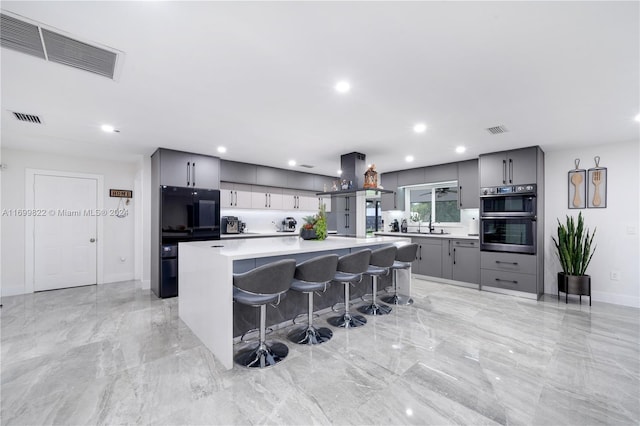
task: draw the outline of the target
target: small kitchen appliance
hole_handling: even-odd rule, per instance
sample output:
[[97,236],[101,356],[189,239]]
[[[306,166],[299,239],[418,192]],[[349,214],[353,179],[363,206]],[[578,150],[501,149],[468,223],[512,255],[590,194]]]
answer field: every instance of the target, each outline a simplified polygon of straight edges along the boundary
[[406,233],[408,232],[407,220],[405,219],[403,219],[401,223],[400,228],[401,232]]
[[400,230],[399,224],[397,219],[394,219],[390,226],[391,226],[391,232],[399,232]]
[[221,219],[221,225],[222,233],[227,234],[235,234],[240,233],[240,222],[238,217],[232,216],[223,216]]
[[292,217],[286,217],[282,222],[282,231],[285,232],[295,232],[296,230],[297,221]]

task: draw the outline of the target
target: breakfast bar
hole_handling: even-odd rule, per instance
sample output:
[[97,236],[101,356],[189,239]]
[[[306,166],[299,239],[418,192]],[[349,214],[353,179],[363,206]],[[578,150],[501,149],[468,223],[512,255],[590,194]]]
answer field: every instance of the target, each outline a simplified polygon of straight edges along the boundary
[[[231,369],[233,364],[234,316],[233,289],[233,273],[242,272],[270,262],[286,258],[292,258],[300,262],[322,254],[335,253],[340,255],[366,248],[375,248],[389,244],[402,245],[410,243],[409,238],[382,236],[367,238],[351,238],[331,236],[322,241],[302,239],[296,236],[274,238],[202,241],[179,243],[179,316],[201,341],[217,358],[225,368]],[[410,293],[409,280],[400,278],[398,285],[406,293]]]

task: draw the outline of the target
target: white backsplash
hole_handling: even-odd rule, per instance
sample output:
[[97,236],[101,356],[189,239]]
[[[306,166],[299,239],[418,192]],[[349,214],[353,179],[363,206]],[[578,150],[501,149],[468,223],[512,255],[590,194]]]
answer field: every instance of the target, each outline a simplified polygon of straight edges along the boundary
[[[467,235],[473,230],[478,228],[473,226],[474,220],[477,224],[479,217],[479,209],[460,209],[460,224],[452,224],[440,225],[438,222],[433,224],[436,232],[438,232],[442,229],[446,232],[448,232],[453,235]],[[418,224],[410,221],[408,212],[395,210],[393,211],[382,212],[382,216],[384,223],[384,232],[390,231],[390,226],[394,219],[397,219],[400,224],[403,219],[407,219],[408,231],[418,231]],[[421,230],[426,230],[428,226],[428,223],[424,222],[420,226]]]
[[318,211],[301,211],[297,210],[293,212],[280,210],[259,210],[237,209],[221,209],[221,216],[236,216],[241,221],[246,222],[246,227],[245,232],[274,232],[280,230],[282,221],[286,217],[293,217],[297,222],[297,231],[304,223],[303,217],[315,215]]

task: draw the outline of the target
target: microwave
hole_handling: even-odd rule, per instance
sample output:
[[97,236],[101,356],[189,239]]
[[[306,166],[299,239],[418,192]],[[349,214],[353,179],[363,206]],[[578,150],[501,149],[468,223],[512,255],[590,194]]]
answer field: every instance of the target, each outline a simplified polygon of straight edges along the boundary
[[536,184],[529,184],[527,185],[520,185],[482,188],[480,199],[480,216],[534,216],[537,214],[536,193]]

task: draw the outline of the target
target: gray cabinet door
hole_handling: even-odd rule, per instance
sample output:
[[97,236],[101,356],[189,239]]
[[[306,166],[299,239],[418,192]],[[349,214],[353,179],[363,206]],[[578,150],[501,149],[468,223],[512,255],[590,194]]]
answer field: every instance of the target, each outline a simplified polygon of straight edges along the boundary
[[458,163],[458,181],[459,189],[458,193],[460,209],[475,208],[479,208],[479,197],[480,193],[478,164],[478,160],[470,160]]
[[479,159],[480,181],[480,186],[482,187],[499,186],[507,183],[507,166],[506,155],[503,151],[498,153],[480,155]]
[[381,175],[381,179],[380,182],[384,189],[394,191],[394,193],[385,193],[381,194],[381,211],[400,210],[404,209],[404,190],[398,190],[398,172],[389,172]]
[[270,167],[257,166],[256,173],[257,185],[267,186],[278,187],[282,188],[287,187],[288,170],[279,169]]
[[452,267],[452,280],[478,284],[480,283],[480,258],[479,243],[473,243],[473,245],[465,244],[464,245],[458,244],[454,241],[452,244],[453,248],[452,249],[453,254],[452,258],[453,262]]
[[397,186],[404,186],[408,185],[421,184],[425,183],[425,168],[418,168],[414,169],[405,170],[398,172]]
[[433,238],[414,238],[413,242],[418,244],[417,260],[414,264],[414,273],[427,276],[440,277],[442,276],[442,247],[441,240]]
[[453,279],[453,251],[453,240],[447,239],[442,241],[442,278],[449,279]]
[[508,170],[507,183],[516,185],[533,183],[537,182],[537,147],[531,147],[510,151],[508,152],[507,159]]
[[252,164],[222,160],[220,161],[220,181],[248,184],[256,184],[256,170],[257,166]]
[[332,186],[334,182],[339,179],[328,176],[318,175],[314,175],[314,191],[319,192],[328,192],[332,190]]
[[456,180],[458,177],[457,163],[449,163],[440,165],[425,167],[424,170],[424,181],[420,183],[432,183],[448,181]]
[[287,183],[286,187],[296,189],[312,191],[315,191],[314,175],[307,173],[292,171],[288,171],[287,176]]
[[186,187],[191,185],[191,154],[179,151],[163,149],[159,151],[160,157],[160,185]]
[[196,188],[219,189],[220,185],[220,162],[219,158],[201,155],[193,155],[191,159],[191,171],[192,175],[191,180],[191,186]]

